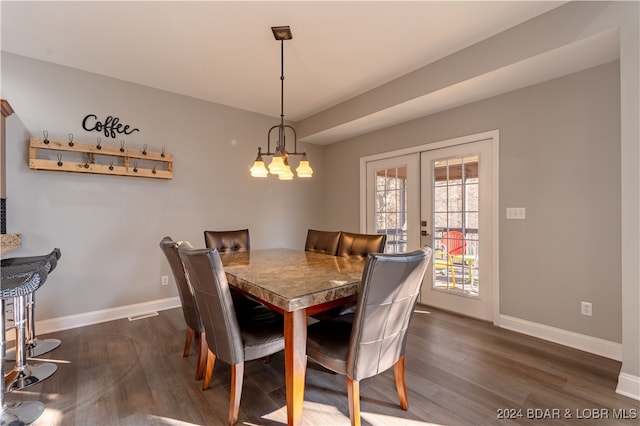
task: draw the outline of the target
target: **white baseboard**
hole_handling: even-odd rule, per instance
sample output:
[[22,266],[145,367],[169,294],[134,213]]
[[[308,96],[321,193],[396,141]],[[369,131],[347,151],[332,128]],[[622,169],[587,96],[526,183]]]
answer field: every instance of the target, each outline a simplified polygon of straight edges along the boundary
[[618,385],[615,392],[630,398],[636,399],[640,402],[640,377],[625,373],[621,373],[618,377]]
[[616,393],[638,400],[640,400],[640,377],[631,375],[626,373],[620,373],[619,375],[618,384],[616,389]]
[[500,315],[498,326],[507,329],[553,342],[608,358],[618,361],[622,361],[622,345],[618,343],[557,328],[505,315]]
[[[173,297],[164,299],[119,307],[50,319],[40,321],[36,321],[36,329],[38,335],[90,325],[149,313],[173,308],[182,306],[178,297]],[[15,333],[7,333],[7,341],[15,340]]]

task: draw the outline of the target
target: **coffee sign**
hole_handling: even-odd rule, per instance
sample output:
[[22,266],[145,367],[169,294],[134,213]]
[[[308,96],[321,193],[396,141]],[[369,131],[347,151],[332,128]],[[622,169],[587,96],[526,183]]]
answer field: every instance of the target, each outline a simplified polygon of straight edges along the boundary
[[81,123],[84,130],[102,132],[106,137],[115,138],[119,134],[129,135],[140,130],[137,128],[133,128],[129,125],[123,125],[118,117],[107,116],[104,121],[100,121],[97,116],[93,114],[86,115]]

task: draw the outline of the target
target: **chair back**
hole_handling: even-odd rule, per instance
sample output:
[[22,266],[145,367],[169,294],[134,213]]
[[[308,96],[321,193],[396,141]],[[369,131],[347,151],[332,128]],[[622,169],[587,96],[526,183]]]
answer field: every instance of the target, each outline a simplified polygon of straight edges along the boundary
[[462,233],[458,231],[450,231],[443,233],[441,240],[442,246],[446,247],[446,251],[451,255],[464,255],[466,248],[466,242]]
[[207,248],[216,248],[219,253],[234,252],[244,252],[250,250],[250,244],[249,229],[241,229],[243,230],[223,231],[204,231],[205,244]]
[[307,235],[305,246],[305,251],[321,253],[335,256],[338,248],[339,239],[341,233],[338,231],[335,232],[331,231],[322,231],[309,229]]
[[392,254],[370,254],[366,262],[354,317],[347,357],[346,374],[354,380],[359,381],[383,372],[391,367],[404,355],[408,328],[427,267],[432,255],[432,248],[425,247],[408,253]]
[[386,238],[386,234],[361,234],[342,232],[341,231],[336,256],[343,257],[360,259],[365,260],[370,253],[383,253],[385,248]]
[[[198,332],[204,331],[200,318],[200,316],[192,290],[186,277],[184,267],[178,253],[178,243],[167,236],[160,241],[160,247],[162,251],[167,259],[176,283],[185,321],[190,328]],[[187,242],[181,242],[182,246],[191,248],[191,244]]]
[[198,249],[184,248],[181,244],[178,250],[192,287],[205,331],[208,346],[218,359],[233,365],[244,361],[244,350],[237,318],[225,272],[217,249]]

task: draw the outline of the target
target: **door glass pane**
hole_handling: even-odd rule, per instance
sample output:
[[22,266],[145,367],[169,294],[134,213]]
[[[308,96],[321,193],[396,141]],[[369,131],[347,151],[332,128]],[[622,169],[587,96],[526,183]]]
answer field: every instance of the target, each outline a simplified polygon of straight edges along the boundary
[[471,297],[478,297],[480,281],[479,270],[478,247],[479,206],[478,155],[473,156],[455,157],[434,162],[433,169],[433,218],[434,272],[433,289]]
[[407,245],[407,170],[406,166],[376,170],[376,180],[375,203],[376,207],[375,220],[376,228],[375,232],[379,234],[386,234],[387,238],[385,252],[390,253],[405,252]]

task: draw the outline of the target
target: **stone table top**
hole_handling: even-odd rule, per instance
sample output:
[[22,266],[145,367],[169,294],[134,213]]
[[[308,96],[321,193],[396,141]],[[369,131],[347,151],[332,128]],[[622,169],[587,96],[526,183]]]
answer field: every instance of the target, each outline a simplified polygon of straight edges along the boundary
[[289,312],[310,307],[356,294],[360,283],[365,262],[361,260],[344,258],[300,250],[274,249],[252,250],[248,252],[220,254],[229,284],[277,307]]
[[17,233],[18,234],[0,234],[0,239],[1,251],[0,255],[3,256],[21,247],[21,234]]

